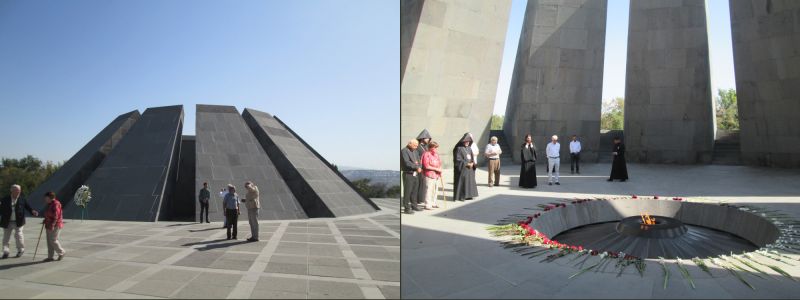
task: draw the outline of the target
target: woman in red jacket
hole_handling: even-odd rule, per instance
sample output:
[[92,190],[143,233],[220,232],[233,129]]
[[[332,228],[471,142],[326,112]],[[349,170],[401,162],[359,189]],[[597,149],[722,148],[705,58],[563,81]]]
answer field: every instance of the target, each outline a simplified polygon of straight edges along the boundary
[[44,225],[46,232],[48,251],[48,257],[43,261],[54,261],[53,254],[58,254],[57,260],[60,260],[64,257],[65,253],[58,240],[59,230],[63,228],[62,207],[60,202],[52,191],[45,194],[45,201],[47,205],[44,216],[45,216]]

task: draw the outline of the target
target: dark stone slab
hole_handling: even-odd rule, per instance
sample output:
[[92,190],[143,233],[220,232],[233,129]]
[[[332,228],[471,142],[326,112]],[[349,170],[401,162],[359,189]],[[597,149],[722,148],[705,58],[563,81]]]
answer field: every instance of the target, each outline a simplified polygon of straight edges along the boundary
[[51,191],[55,192],[57,197],[66,208],[72,201],[74,194],[81,185],[89,178],[91,174],[102,162],[106,157],[118,144],[140,117],[138,109],[121,115],[116,118],[74,155],[59,169],[43,183],[38,186],[29,196],[33,203],[38,204],[46,192]]
[[[182,128],[183,112],[182,105],[151,108],[148,108],[136,123],[89,178],[86,183],[92,190],[92,199],[87,207],[88,219],[139,221],[157,221],[166,195],[171,195],[177,173],[177,167]],[[64,212],[65,218],[80,218],[80,208],[76,206],[67,206]]]
[[[223,221],[223,216],[221,200],[219,190],[229,184],[236,186],[238,193],[242,199],[246,193],[244,181],[253,181],[259,188],[262,208],[259,214],[259,219],[264,220],[287,219],[302,219],[307,218],[305,213],[267,155],[245,123],[234,106],[197,105],[196,130],[196,170],[193,197],[197,195],[204,182],[208,182],[212,195],[209,218],[215,221]],[[239,221],[246,223],[247,213],[242,211]],[[199,215],[199,204],[195,213]]]
[[197,192],[194,191],[195,179],[196,143],[195,136],[188,136],[184,135],[180,145],[179,154],[178,171],[176,181],[176,185],[171,196],[167,199],[165,210],[161,212],[161,216],[173,221],[190,221],[195,220],[195,212],[197,204]]
[[277,118],[269,114],[251,109],[244,109],[243,117],[261,145],[278,168],[280,174],[301,204],[309,217],[338,217],[375,212],[380,209],[372,201],[358,194],[350,183],[323,158],[289,128]]

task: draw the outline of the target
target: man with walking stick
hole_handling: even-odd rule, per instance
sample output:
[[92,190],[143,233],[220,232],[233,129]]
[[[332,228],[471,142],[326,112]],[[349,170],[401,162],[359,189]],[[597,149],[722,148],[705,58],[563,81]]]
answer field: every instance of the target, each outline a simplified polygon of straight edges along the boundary
[[15,236],[17,251],[16,258],[21,257],[25,251],[24,244],[23,227],[25,224],[25,209],[34,216],[39,216],[38,211],[34,210],[27,202],[25,198],[21,196],[21,186],[15,184],[11,186],[11,194],[0,200],[0,225],[3,229],[3,252],[2,259],[8,258],[10,249],[10,237],[13,230]]
[[[44,213],[43,229],[46,229],[48,256],[44,261],[48,262],[56,260],[61,261],[65,254],[64,248],[63,250],[58,239],[59,233],[63,226],[62,207],[60,201],[56,199],[55,193],[51,192],[47,192],[45,195],[45,200],[47,207]],[[54,254],[58,254],[57,259],[54,259]],[[36,249],[38,251],[38,241]],[[36,250],[34,256],[34,260],[36,255]],[[41,230],[40,232],[40,240],[41,238]]]

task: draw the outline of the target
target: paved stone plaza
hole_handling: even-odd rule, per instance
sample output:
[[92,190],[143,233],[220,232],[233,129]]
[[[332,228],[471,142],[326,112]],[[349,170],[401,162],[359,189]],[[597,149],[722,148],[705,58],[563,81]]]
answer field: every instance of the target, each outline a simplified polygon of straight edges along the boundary
[[[612,265],[602,272],[592,272],[571,279],[567,278],[581,269],[565,262],[539,263],[542,257],[529,259],[504,248],[497,242],[506,238],[491,237],[485,227],[513,214],[533,214],[537,204],[578,197],[602,197],[638,195],[645,196],[671,196],[749,204],[783,211],[800,220],[800,171],[739,166],[699,165],[688,166],[628,164],[630,180],[626,182],[606,182],[611,164],[585,164],[580,175],[569,175],[568,161],[562,160],[561,186],[547,186],[543,165],[537,165],[539,187],[530,190],[518,188],[519,165],[507,164],[502,168],[501,187],[486,187],[486,169],[479,169],[476,176],[480,197],[473,201],[441,204],[442,209],[402,216],[402,298],[734,298],[796,298],[800,293],[800,284],[783,279],[761,279],[750,276],[746,279],[757,288],[750,290],[724,269],[709,264],[713,277],[707,275],[691,262],[686,266],[698,288],[693,290],[673,265],[667,289],[663,289],[662,270],[656,262],[649,260],[643,279],[632,269],[618,277]],[[796,261],[794,266],[780,265],[796,278],[800,275],[800,265]],[[452,172],[446,171],[446,182],[452,182]],[[452,194],[452,185],[447,183],[448,199]],[[787,254],[797,260],[800,256]]]
[[248,243],[249,227],[245,218],[239,218],[238,240],[227,241],[220,222],[201,224],[190,222],[139,222],[66,220],[60,240],[68,253],[62,262],[41,263],[46,256],[46,244],[40,245],[36,261],[32,261],[40,226],[35,218],[25,228],[26,252],[23,257],[0,260],[0,298],[301,298],[352,298],[397,299],[400,295],[400,236],[399,211],[396,199],[372,199],[384,209],[375,213],[348,217],[301,220],[260,222],[261,242]]

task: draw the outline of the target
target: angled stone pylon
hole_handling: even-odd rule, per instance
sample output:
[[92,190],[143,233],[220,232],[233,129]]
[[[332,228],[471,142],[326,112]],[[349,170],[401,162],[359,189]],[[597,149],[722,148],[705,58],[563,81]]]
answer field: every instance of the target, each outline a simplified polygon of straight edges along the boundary
[[287,126],[277,118],[267,113],[248,108],[244,110],[243,117],[267,153],[278,168],[281,176],[292,191],[309,217],[338,217],[375,212],[380,209],[371,200],[358,194],[350,183],[321,156],[298,136]]
[[662,1],[642,0],[630,2],[630,14],[625,92],[624,133],[628,160],[632,162],[655,163],[710,163],[712,156],[714,129],[714,111],[712,105],[706,8],[705,0]]
[[29,201],[38,206],[41,202],[46,192],[53,191],[65,207],[72,201],[74,194],[102,162],[109,153],[118,145],[120,141],[141,116],[137,109],[117,117],[74,155],[44,182],[28,195]]
[[526,9],[511,84],[503,129],[511,147],[514,161],[519,163],[521,154],[518,148],[524,141],[526,135],[530,134],[542,157],[545,145],[553,134],[560,137],[562,161],[569,156],[570,135],[578,135],[582,145],[581,159],[585,161],[596,161],[599,144],[607,7],[607,0],[568,1],[564,0],[552,1],[530,0]]

